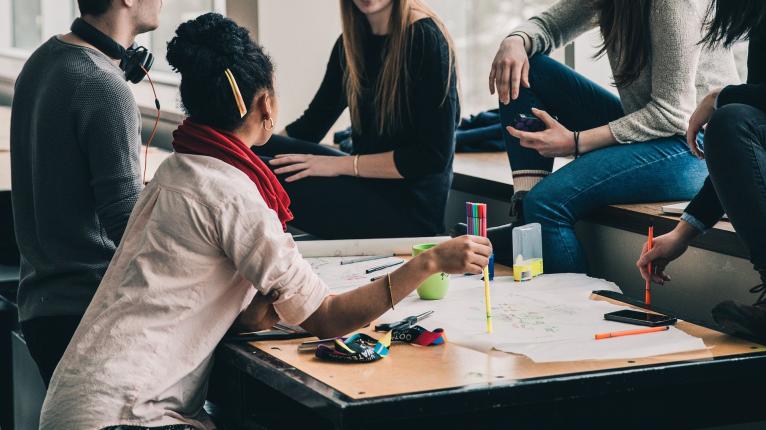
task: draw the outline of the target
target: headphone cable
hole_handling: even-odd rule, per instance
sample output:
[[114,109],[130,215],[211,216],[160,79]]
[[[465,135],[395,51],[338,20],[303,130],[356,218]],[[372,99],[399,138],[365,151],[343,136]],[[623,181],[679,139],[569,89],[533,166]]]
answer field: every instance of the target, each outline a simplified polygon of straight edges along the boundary
[[139,65],[147,77],[149,81],[154,97],[155,106],[157,111],[155,120],[153,128],[145,147],[145,158],[143,176],[142,182],[146,185],[146,176],[148,164],[148,154],[149,148],[154,138],[157,131],[160,119],[161,113],[161,108],[159,100],[157,95],[155,86],[151,77],[148,70],[142,65]]

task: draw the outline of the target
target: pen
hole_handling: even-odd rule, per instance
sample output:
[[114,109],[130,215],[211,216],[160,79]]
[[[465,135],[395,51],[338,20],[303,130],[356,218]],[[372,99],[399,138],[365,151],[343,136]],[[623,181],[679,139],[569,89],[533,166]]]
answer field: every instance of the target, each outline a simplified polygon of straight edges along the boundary
[[369,261],[386,258],[393,257],[394,255],[393,253],[391,254],[376,256],[370,256],[362,257],[354,259],[347,260],[343,260],[339,263],[342,265],[352,264],[355,263]]
[[307,332],[285,332],[281,330],[265,330],[267,331],[238,333],[224,336],[223,341],[226,342],[249,341],[285,340],[311,337],[312,335]]
[[649,333],[664,331],[668,330],[670,328],[667,326],[662,326],[660,327],[651,327],[642,329],[624,330],[626,331],[611,332],[596,334],[595,336],[595,340],[600,340],[615,337],[634,335]]
[[429,310],[418,315],[414,316],[407,317],[399,321],[391,323],[386,323],[374,326],[375,331],[388,331],[396,329],[400,329],[412,327],[422,320],[428,317],[434,313],[434,310]]
[[400,261],[379,266],[372,268],[366,270],[365,273],[368,274],[381,270],[398,265],[404,263],[404,262],[405,261],[401,260]]
[[[652,265],[651,260],[648,264],[648,271],[649,275],[645,283],[645,304],[650,306],[651,302],[651,278],[653,273],[652,269]],[[650,225],[648,229],[648,234],[647,251],[651,251],[653,247],[653,226]]]

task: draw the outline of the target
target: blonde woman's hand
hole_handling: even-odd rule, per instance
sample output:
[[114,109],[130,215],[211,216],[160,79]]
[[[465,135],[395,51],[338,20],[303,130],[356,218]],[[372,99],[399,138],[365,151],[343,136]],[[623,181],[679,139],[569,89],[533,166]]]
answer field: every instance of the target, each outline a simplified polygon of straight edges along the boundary
[[281,154],[269,161],[270,166],[278,167],[273,172],[278,175],[292,174],[285,179],[286,182],[292,182],[312,176],[327,177],[333,177],[341,175],[348,175],[353,174],[353,157],[347,156],[326,156],[307,154]]
[[512,35],[507,37],[502,41],[492,64],[489,76],[489,85],[490,93],[493,94],[497,91],[499,99],[502,103],[507,104],[512,100],[518,99],[520,84],[529,89],[529,59],[524,44],[524,38],[520,35]]

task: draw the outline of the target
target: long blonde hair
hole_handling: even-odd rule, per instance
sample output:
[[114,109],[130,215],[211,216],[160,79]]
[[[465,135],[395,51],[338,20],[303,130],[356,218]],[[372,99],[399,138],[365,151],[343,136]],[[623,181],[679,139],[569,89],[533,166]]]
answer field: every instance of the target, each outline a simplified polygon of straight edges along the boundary
[[[448,43],[448,52],[449,70],[442,103],[446,102],[451,88],[455,65],[454,44],[443,22],[434,11],[421,0],[392,0],[392,8],[389,26],[387,47],[379,76],[374,88],[374,104],[376,108],[378,135],[391,134],[402,128],[406,121],[411,118],[409,103],[411,77],[409,71],[410,54],[413,36],[412,25],[415,21],[415,13],[419,12],[432,19]],[[363,43],[363,38],[367,28],[367,19],[351,0],[340,0],[340,4],[343,32],[343,43],[345,62],[344,82],[353,127],[361,127],[359,105],[365,79]]]

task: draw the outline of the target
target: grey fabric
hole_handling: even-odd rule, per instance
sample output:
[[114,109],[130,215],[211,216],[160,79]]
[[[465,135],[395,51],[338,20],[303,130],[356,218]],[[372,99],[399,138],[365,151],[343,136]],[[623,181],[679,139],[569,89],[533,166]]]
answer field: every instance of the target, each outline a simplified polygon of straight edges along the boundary
[[[610,130],[619,143],[640,142],[677,135],[685,134],[689,118],[700,100],[712,89],[739,82],[732,53],[722,48],[707,49],[697,43],[702,37],[704,15],[711,1],[707,0],[654,0],[648,23],[650,36],[650,63],[641,73],[637,80],[626,86],[617,89],[626,115],[609,123]],[[587,31],[597,27],[597,10],[579,0],[561,0],[545,11],[518,26],[514,31],[527,34],[531,41],[530,57],[539,53],[547,53],[568,43]],[[610,50],[606,54],[614,71],[617,64],[617,52]]]
[[106,270],[124,231],[131,211],[142,188],[140,173],[140,115],[134,98],[121,70],[109,59],[98,51],[65,43],[53,36],[30,56],[16,82],[11,119],[12,198],[16,236],[21,256],[21,269],[18,299],[20,321],[42,316],[82,315]]

